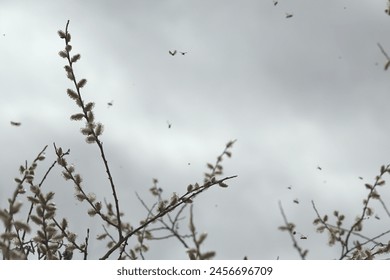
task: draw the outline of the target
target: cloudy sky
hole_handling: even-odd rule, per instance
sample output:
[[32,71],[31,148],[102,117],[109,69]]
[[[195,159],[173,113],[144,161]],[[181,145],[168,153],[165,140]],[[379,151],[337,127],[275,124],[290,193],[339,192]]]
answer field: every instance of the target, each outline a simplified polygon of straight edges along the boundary
[[[220,0],[70,1],[0,1],[0,143],[1,147],[0,206],[4,208],[15,187],[13,178],[18,176],[18,168],[26,159],[30,162],[47,144],[46,160],[38,167],[38,179],[55,159],[53,143],[71,151],[68,159],[83,176],[86,189],[102,200],[111,196],[97,146],[86,144],[79,130],[83,123],[70,121],[69,116],[79,111],[65,91],[72,86],[63,69],[65,61],[57,55],[65,44],[56,33],[70,21],[73,51],[81,54],[81,59],[75,66],[76,76],[89,80],[82,93],[85,100],[94,101],[96,118],[106,126],[102,138],[126,218],[134,225],[147,214],[135,196],[136,191],[149,205],[154,201],[148,190],[156,177],[165,195],[185,192],[188,183],[202,182],[207,162],[214,163],[229,140],[238,139],[232,150],[233,158],[223,161],[224,175],[239,175],[230,181],[228,189],[216,188],[201,195],[195,204],[194,217],[198,231],[208,233],[203,250],[216,250],[216,259],[241,259],[246,256],[251,259],[299,259],[288,235],[276,229],[284,223],[277,204],[281,201],[288,219],[297,224],[297,233],[308,237],[299,244],[309,250],[309,259],[330,259],[339,257],[339,247],[327,247],[327,234],[317,234],[312,222],[316,215],[310,203],[313,199],[322,215],[338,209],[350,224],[362,210],[362,201],[367,192],[363,183],[373,183],[381,165],[389,163],[389,99],[390,73],[383,70],[386,59],[378,47],[379,42],[390,54],[390,18],[385,12],[386,0],[329,0],[325,1],[281,0],[275,6],[272,0],[224,1]],[[61,169],[57,168],[50,175],[44,187],[55,192],[60,215],[69,217],[73,228],[82,238],[89,226],[92,238],[103,231],[98,220],[89,218],[85,212],[86,207],[73,199],[73,185],[61,178]],[[149,259],[186,259],[185,250],[177,240],[150,242]],[[370,219],[366,234],[376,235],[388,229],[383,209],[377,203],[374,208],[381,219]],[[91,240],[91,257],[98,258],[104,250],[104,244]],[[384,200],[390,199],[386,185],[383,189]],[[172,56],[168,50],[187,52]],[[21,122],[21,126],[11,126],[10,121]],[[181,229],[186,230],[188,222],[184,220]]]

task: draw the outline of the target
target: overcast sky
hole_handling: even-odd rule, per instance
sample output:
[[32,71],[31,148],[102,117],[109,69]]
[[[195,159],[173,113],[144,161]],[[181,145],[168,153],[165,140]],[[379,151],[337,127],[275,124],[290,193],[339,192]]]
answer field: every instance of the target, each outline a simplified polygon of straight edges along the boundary
[[[209,233],[203,250],[216,250],[216,259],[241,259],[246,256],[251,259],[299,259],[288,235],[276,229],[284,223],[278,207],[280,199],[289,220],[296,223],[298,233],[308,237],[300,241],[303,248],[309,249],[308,259],[330,259],[339,257],[338,247],[330,248],[326,245],[328,234],[317,234],[312,222],[316,216],[311,204],[313,199],[322,215],[337,209],[346,214],[347,222],[351,223],[362,210],[362,200],[366,194],[364,183],[373,183],[381,165],[389,163],[389,98],[390,72],[384,71],[385,58],[378,48],[377,42],[390,52],[390,18],[385,12],[386,0],[280,0],[276,6],[272,0],[244,0],[74,1],[0,1],[0,144],[1,148],[0,206],[4,208],[15,187],[13,178],[18,176],[18,167],[27,159],[30,163],[44,146],[48,145],[47,158],[38,168],[38,176],[42,175],[55,159],[53,143],[71,151],[68,159],[83,176],[86,190],[97,193],[99,200],[111,196],[97,146],[86,144],[79,130],[83,123],[69,121],[70,115],[78,112],[78,108],[65,92],[73,85],[66,77],[63,67],[66,61],[57,55],[65,46],[56,33],[70,20],[69,30],[72,35],[73,52],[82,54],[75,67],[77,77],[89,80],[82,93],[85,100],[95,102],[96,119],[106,125],[102,139],[118,190],[125,217],[134,225],[147,214],[135,196],[135,191],[150,204],[153,200],[149,192],[153,178],[157,178],[167,197],[171,192],[183,193],[189,183],[202,182],[207,162],[214,163],[229,140],[238,139],[232,150],[232,158],[224,161],[224,176],[239,175],[230,181],[227,189],[215,188],[201,195],[195,204],[194,217],[198,231]],[[91,227],[91,238],[102,232],[100,222],[87,216],[84,206],[73,198],[73,185],[61,178],[61,169],[57,168],[51,173],[44,186],[45,191],[54,190],[60,215],[70,217],[70,227],[79,232],[81,241],[87,227]],[[146,259],[186,259],[185,250],[177,240],[149,242],[151,249]],[[381,220],[371,219],[369,233],[378,234],[385,230],[386,218],[379,204],[373,206]],[[91,257],[99,258],[105,244],[91,240]],[[186,55],[169,55],[169,50],[184,51]],[[384,200],[390,198],[386,185],[383,189]],[[21,127],[11,126],[10,121],[21,122]],[[187,221],[183,221],[182,230],[187,229]]]

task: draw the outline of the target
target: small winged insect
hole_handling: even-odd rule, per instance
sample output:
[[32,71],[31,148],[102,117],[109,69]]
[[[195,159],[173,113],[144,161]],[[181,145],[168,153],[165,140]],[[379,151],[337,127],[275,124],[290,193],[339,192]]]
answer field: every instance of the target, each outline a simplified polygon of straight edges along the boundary
[[300,240],[301,239],[307,239],[307,237],[301,234]]
[[286,13],[286,18],[292,18],[293,16],[293,14]]
[[21,124],[21,122],[17,122],[11,121],[10,124],[14,126],[20,126]]
[[187,52],[179,52],[183,55],[187,54]]
[[172,126],[172,125],[168,120],[167,122],[169,130]]
[[169,51],[169,54],[173,55],[172,56],[176,55],[177,51],[178,50],[173,50],[175,51]]
[[363,177],[359,176],[358,178],[361,180],[363,180]]
[[278,4],[278,1],[273,0],[274,7],[275,6]]
[[294,199],[293,201],[294,203],[299,204],[299,200],[298,199]]
[[107,108],[111,107],[112,105],[113,107],[113,100],[109,102],[107,102]]
[[287,189],[291,190],[292,188],[291,184],[290,186],[287,187]]
[[319,170],[321,170],[323,169],[319,166],[317,166],[318,171]]

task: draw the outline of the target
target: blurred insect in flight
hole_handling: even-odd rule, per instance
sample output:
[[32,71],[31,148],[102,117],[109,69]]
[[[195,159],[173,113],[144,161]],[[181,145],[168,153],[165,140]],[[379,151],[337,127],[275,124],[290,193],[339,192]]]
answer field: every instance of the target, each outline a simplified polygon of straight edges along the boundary
[[11,121],[10,124],[14,126],[20,126],[21,124],[21,122],[17,122]]

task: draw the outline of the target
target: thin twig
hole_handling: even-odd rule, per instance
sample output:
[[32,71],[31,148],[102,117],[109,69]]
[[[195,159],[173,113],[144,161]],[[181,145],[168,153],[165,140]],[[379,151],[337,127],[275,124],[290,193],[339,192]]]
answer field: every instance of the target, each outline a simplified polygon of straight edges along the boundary
[[304,250],[299,246],[297,241],[293,232],[293,228],[291,227],[291,223],[288,222],[287,218],[283,209],[281,201],[279,201],[279,207],[284,221],[285,225],[288,230],[290,236],[293,243],[294,248],[297,250],[302,260],[305,260],[306,258],[307,250]]
[[382,53],[387,59],[389,61],[390,61],[390,57],[389,56],[384,49],[380,43],[377,43],[377,44],[380,49]]
[[[371,188],[366,200],[365,201],[361,216],[356,221],[351,227],[347,234],[346,238],[345,239],[345,247],[346,251],[350,251],[348,249],[348,244],[352,231],[354,231],[356,226],[357,228],[362,222],[363,221],[367,211],[369,202],[372,197],[373,192],[374,193],[376,186],[380,185],[383,180],[382,181],[382,176],[387,172],[390,166],[390,165],[385,166],[387,167],[382,166],[380,171],[380,175],[376,177],[375,183],[374,184]],[[365,185],[368,186],[370,185]]]
[[378,198],[378,199],[382,205],[382,206],[384,209],[388,217],[390,217],[390,213],[387,207],[381,197]]
[[[43,183],[47,177],[48,175],[57,163],[56,159],[49,168],[43,177],[40,183],[38,185],[40,189]],[[31,202],[30,208],[28,213],[26,223],[28,224],[30,220],[30,217],[32,213],[34,207],[34,203]],[[39,153],[39,156],[46,150],[47,146],[48,145],[46,145],[43,150]],[[22,236],[23,243],[25,238],[26,233],[25,230]],[[64,156],[69,154],[70,152],[70,150],[67,151],[67,152],[63,154]],[[38,196],[35,193],[34,198]]]
[[88,227],[87,232],[87,234],[85,240],[85,247],[83,251],[84,251],[84,260],[87,260],[88,252],[88,246],[89,242],[88,244],[89,238],[89,231],[90,231]]

